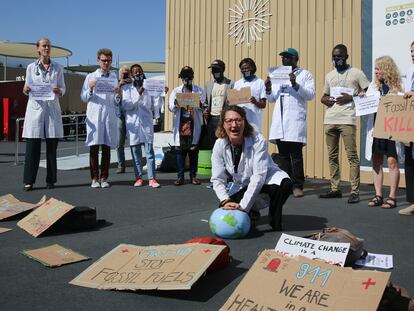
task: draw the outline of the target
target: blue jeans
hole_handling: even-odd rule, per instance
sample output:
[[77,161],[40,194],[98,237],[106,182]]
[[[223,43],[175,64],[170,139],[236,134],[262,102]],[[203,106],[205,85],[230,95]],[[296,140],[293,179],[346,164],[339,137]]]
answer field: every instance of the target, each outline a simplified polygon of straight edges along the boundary
[[198,149],[192,150],[186,148],[184,150],[179,147],[176,153],[178,176],[178,178],[184,178],[185,164],[185,159],[188,152],[189,157],[190,167],[190,179],[194,178],[196,177],[198,162],[198,157],[199,151]]
[[134,165],[134,170],[136,179],[141,178],[142,178],[142,162],[141,164],[142,152],[141,147],[144,146],[144,150],[146,155],[147,163],[147,171],[148,179],[152,179],[155,178],[155,157],[152,143],[142,143],[136,145],[130,146],[131,152],[132,157]]
[[117,151],[118,164],[118,168],[125,168],[125,155],[124,151],[126,136],[126,131],[125,114],[121,114],[118,118],[117,120],[118,136],[118,144],[116,149]]

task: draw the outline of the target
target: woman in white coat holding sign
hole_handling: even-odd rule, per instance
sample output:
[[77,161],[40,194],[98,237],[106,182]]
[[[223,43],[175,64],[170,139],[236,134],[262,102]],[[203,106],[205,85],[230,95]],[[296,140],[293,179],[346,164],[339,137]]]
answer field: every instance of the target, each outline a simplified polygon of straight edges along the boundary
[[[91,188],[106,188],[110,187],[108,181],[110,161],[110,149],[116,147],[118,143],[117,119],[115,109],[115,105],[119,104],[121,97],[119,96],[120,90],[118,86],[118,73],[111,71],[112,57],[112,50],[105,48],[97,50],[97,60],[100,68],[86,76],[81,93],[81,100],[87,104],[86,118],[86,125],[87,131],[86,144],[90,149],[90,173],[92,181]],[[106,83],[107,89],[96,89],[97,81],[101,79],[103,85],[106,78]],[[102,150],[101,168],[99,173],[99,162],[98,158],[100,145]],[[111,88],[109,84],[113,84]]]
[[[212,175],[211,180],[215,192],[220,201],[220,207],[224,209],[238,209],[249,214],[253,220],[259,216],[258,210],[259,193],[265,193],[270,196],[269,217],[269,223],[273,230],[282,231],[282,208],[292,191],[292,183],[288,175],[275,164],[268,153],[267,144],[262,135],[255,132],[246,118],[246,113],[244,109],[238,106],[228,106],[222,113],[216,133],[218,138],[213,148],[212,161]],[[231,176],[233,184],[229,191],[226,187],[229,175]]]
[[153,131],[154,104],[155,98],[149,95],[147,90],[144,89],[143,84],[145,75],[142,68],[139,64],[135,64],[130,68],[134,77],[134,83],[129,83],[122,86],[122,99],[121,104],[125,114],[126,129],[131,151],[132,158],[134,163],[135,178],[134,187],[138,187],[143,186],[141,157],[142,159],[142,147],[144,147],[147,161],[147,173],[150,187],[159,188],[160,185],[155,178],[155,157],[153,147],[154,129]]
[[[26,81],[23,89],[23,93],[29,96],[26,110],[22,137],[26,139],[26,147],[24,173],[24,189],[28,191],[32,190],[36,178],[40,160],[41,146],[41,139],[46,139],[46,159],[47,167],[46,186],[48,189],[53,188],[57,180],[57,167],[56,152],[58,143],[58,139],[63,137],[63,129],[59,97],[65,93],[65,86],[62,66],[50,59],[51,47],[50,39],[42,38],[36,42],[39,59],[28,65],[26,72]],[[52,92],[47,100],[40,99],[35,92],[35,85],[43,84],[52,88]]]

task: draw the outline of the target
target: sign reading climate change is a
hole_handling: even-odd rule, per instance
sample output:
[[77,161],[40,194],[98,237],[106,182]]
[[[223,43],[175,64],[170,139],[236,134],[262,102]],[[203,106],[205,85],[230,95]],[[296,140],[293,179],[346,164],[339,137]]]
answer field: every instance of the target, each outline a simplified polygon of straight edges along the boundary
[[308,239],[286,234],[282,234],[275,248],[275,250],[283,254],[291,256],[296,256],[300,255],[311,259],[315,259],[317,258],[322,259],[329,263],[344,266],[345,261],[350,247],[350,243],[327,242]]

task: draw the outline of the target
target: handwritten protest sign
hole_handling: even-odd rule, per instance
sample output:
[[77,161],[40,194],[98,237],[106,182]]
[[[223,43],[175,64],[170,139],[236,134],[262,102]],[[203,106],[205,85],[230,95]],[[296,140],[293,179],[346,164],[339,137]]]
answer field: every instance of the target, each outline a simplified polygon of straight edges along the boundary
[[6,194],[8,195],[0,196],[0,220],[4,220],[15,216],[21,213],[27,212],[38,207],[46,201],[46,197],[44,195],[42,198],[38,203],[34,204],[24,202],[20,201],[10,194]]
[[[277,311],[281,310],[310,311],[344,311],[353,310],[376,311],[386,285],[391,274],[386,272],[354,270],[327,264],[321,261],[313,260],[303,257],[286,257],[272,250],[266,250],[261,253],[256,261],[244,278],[221,309],[221,311],[249,311],[256,310]],[[356,309],[350,306],[357,306]]]
[[404,99],[402,96],[389,95],[381,97],[376,118],[373,136],[379,138],[384,138],[408,143],[414,140],[414,98]]
[[313,259],[317,258],[322,259],[331,264],[338,264],[343,267],[350,247],[350,243],[341,243],[320,241],[308,239],[286,234],[282,234],[275,248],[275,250],[287,255],[292,256],[304,256],[310,259]]
[[206,270],[225,247],[220,245],[202,244],[191,244],[148,246],[144,247],[126,244],[121,244],[104,256],[74,279],[69,283],[75,285],[93,288],[102,289],[135,290],[149,290],[153,289],[166,290],[186,290],[191,289],[192,285],[203,275]]
[[51,198],[41,205],[39,207],[17,223],[18,226],[29,233],[35,237],[37,237],[44,232],[49,228],[64,215],[75,207],[62,201]]
[[148,91],[148,95],[153,96],[164,96],[165,94],[165,80],[147,79],[145,79],[143,84],[143,88]]
[[55,267],[73,263],[82,261],[90,259],[90,258],[84,256],[70,249],[65,248],[57,244],[37,249],[30,250],[26,250],[22,251],[22,254],[39,262],[46,266],[51,267]]
[[195,107],[200,107],[200,94],[198,93],[177,93],[176,95],[176,99],[179,106],[182,107],[188,106]]
[[369,95],[361,97],[357,96],[354,97],[355,109],[356,116],[361,116],[376,113],[378,109],[379,99],[380,98],[376,95]]
[[250,103],[251,93],[251,88],[249,87],[244,87],[239,90],[231,89],[227,89],[227,99],[229,103],[229,105],[234,105]]
[[5,228],[0,227],[0,234],[7,232],[12,230],[13,229]]

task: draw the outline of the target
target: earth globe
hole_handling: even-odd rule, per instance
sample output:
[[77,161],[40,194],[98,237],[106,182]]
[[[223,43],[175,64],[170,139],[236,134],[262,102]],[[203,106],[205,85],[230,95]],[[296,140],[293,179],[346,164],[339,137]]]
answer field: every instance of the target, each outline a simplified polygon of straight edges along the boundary
[[214,211],[210,217],[209,221],[209,225],[212,232],[217,236],[224,238],[232,238],[236,239],[245,237],[248,233],[250,229],[251,223],[248,214],[242,211],[238,210],[227,210],[219,208]]

